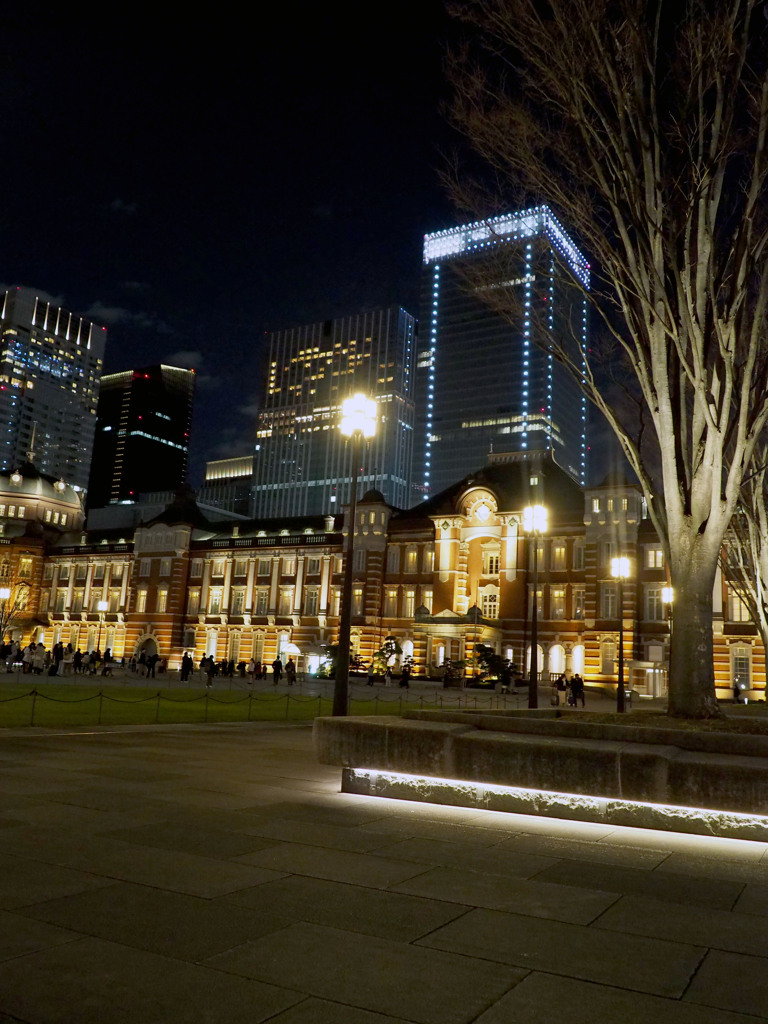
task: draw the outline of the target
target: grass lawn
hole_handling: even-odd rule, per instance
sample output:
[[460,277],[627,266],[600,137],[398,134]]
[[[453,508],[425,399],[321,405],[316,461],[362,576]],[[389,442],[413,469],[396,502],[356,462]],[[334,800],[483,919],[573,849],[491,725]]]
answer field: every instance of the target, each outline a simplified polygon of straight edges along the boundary
[[30,684],[16,683],[0,686],[0,727],[44,726],[48,727],[128,724],[268,721],[285,720],[310,720],[320,714],[331,714],[331,699],[296,695],[267,695],[220,691],[206,692],[205,688],[184,691],[143,687],[94,686],[50,683]]

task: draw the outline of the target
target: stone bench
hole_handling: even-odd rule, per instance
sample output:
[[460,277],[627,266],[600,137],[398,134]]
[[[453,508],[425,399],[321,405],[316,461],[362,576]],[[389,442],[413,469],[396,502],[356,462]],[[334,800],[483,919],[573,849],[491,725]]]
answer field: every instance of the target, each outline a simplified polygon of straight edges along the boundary
[[555,711],[490,712],[412,711],[402,716],[318,718],[313,729],[319,760],[344,767],[342,787],[345,791],[625,825],[768,840],[768,736],[670,729],[649,720],[648,726],[592,723]]

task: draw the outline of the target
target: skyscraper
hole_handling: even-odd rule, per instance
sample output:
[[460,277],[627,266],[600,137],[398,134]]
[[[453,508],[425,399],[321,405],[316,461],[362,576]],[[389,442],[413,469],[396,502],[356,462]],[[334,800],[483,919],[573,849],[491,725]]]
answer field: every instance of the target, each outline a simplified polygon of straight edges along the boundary
[[[590,267],[546,205],[424,236],[421,322],[417,370],[418,437],[420,445],[416,477],[417,494],[422,497],[437,493],[465,474],[484,465],[489,452],[551,451],[556,462],[578,483],[586,483],[586,400],[575,382],[551,354],[535,343],[543,331],[570,337],[576,359],[587,342],[586,291]],[[490,299],[503,294],[515,296],[508,310],[502,311]]]
[[367,447],[360,483],[361,489],[379,489],[390,503],[402,507],[411,503],[411,471],[414,425],[414,372],[416,321],[400,307],[390,307],[276,332],[271,334],[265,402],[259,420],[254,469],[254,515],[263,517],[339,512],[348,498],[351,481],[350,456],[339,428],[342,401],[359,390],[378,402],[377,434]]
[[12,288],[0,294],[0,331],[2,335],[2,353],[0,364],[0,470],[9,471],[20,465],[31,452],[38,470],[82,489],[87,485],[96,420],[96,410],[106,337],[106,329],[40,298],[32,289]]
[[107,375],[102,378],[92,465],[88,489],[88,507],[95,508],[114,502],[137,499],[140,493],[173,490],[185,482],[195,380],[194,371],[165,365],[156,365]]

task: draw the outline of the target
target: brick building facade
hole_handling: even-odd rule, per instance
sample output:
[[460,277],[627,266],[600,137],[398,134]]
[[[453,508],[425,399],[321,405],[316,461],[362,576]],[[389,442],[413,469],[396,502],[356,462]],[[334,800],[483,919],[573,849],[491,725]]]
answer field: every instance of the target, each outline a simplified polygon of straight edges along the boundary
[[[663,551],[647,517],[639,488],[621,479],[607,479],[600,487],[583,490],[547,457],[497,456],[491,464],[409,511],[395,510],[374,490],[364,495],[357,507],[353,588],[352,647],[367,662],[388,636],[396,636],[405,656],[413,656],[415,676],[442,676],[450,660],[470,676],[474,647],[483,642],[528,672],[532,605],[531,540],[522,530],[522,510],[527,504],[543,504],[550,512],[547,533],[538,540],[538,643],[541,677],[579,670],[590,684],[615,688],[619,616],[623,612],[625,666],[630,683],[639,694],[656,695],[666,692],[671,607],[662,602],[662,589],[667,582]],[[21,641],[40,640],[48,647],[59,640],[84,650],[109,647],[118,659],[142,649],[159,652],[175,670],[184,651],[240,661],[252,657],[269,662],[290,642],[300,649],[299,669],[315,666],[323,645],[337,641],[343,571],[344,516],[311,516],[282,520],[208,522],[191,498],[181,496],[157,518],[130,531],[83,531],[73,495],[66,523],[53,524],[53,503],[64,500],[51,483],[33,518],[0,519],[0,577],[26,590],[25,603],[8,630]],[[740,601],[721,579],[716,589],[714,605],[715,665],[719,697],[727,697],[737,675],[756,700],[765,696],[765,660],[761,642]],[[631,569],[621,610],[610,560],[618,554],[629,557]]]

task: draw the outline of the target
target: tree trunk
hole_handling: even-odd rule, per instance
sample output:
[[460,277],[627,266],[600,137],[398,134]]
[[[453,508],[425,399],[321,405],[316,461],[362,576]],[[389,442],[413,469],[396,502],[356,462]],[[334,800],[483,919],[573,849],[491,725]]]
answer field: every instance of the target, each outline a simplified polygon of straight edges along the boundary
[[674,594],[668,711],[670,715],[703,718],[718,717],[721,713],[715,696],[712,627],[713,605],[712,596],[718,560],[699,559],[700,565],[690,564],[671,573]]

